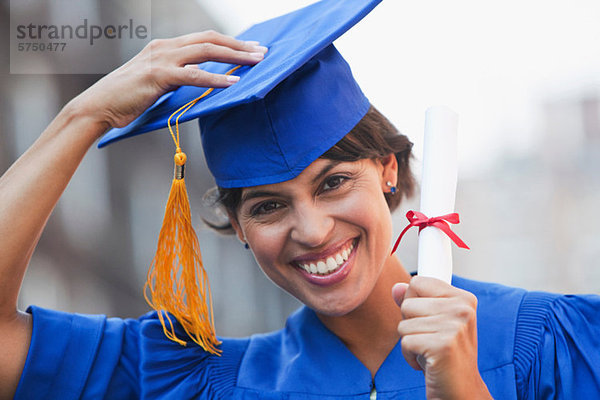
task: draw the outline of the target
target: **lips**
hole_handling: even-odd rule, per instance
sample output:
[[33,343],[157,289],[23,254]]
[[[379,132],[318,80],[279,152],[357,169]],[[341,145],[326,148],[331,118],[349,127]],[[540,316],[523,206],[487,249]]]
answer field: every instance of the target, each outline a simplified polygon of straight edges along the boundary
[[346,262],[354,247],[354,241],[346,244],[334,254],[330,256],[315,260],[300,262],[297,265],[305,271],[312,274],[325,275],[331,274]]
[[298,269],[305,279],[314,284],[321,286],[326,286],[334,284],[344,279],[350,271],[358,242],[358,238],[347,242],[327,255],[322,254],[309,257],[304,257],[300,260],[298,260],[293,263]]

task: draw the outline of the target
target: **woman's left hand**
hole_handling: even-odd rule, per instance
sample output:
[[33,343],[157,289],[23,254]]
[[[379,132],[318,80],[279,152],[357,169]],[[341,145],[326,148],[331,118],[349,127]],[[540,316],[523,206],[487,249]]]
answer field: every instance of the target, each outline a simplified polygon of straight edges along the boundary
[[471,293],[454,287],[440,280],[433,278],[415,276],[409,284],[401,283],[395,285],[392,294],[402,313],[403,319],[398,325],[404,357],[413,368],[424,371],[425,375],[427,399],[492,399],[479,373],[477,361],[477,325],[476,318],[477,298]]

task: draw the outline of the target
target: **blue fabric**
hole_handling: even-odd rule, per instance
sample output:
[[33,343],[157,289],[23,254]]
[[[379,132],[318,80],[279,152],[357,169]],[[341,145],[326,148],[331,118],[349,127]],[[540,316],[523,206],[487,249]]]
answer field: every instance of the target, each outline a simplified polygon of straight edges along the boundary
[[330,45],[271,91],[264,99],[199,118],[203,147],[207,164],[218,185],[222,187],[246,187],[281,182],[294,178],[315,160],[332,147],[356,125],[368,111],[370,104],[353,78],[349,66],[334,47]]
[[[296,11],[253,26],[237,37],[244,40],[255,40],[270,48],[263,61],[252,67],[244,67],[234,72],[241,77],[239,82],[225,89],[216,90],[193,106],[180,118],[180,122],[198,118],[200,123],[204,152],[210,169],[220,187],[246,187],[281,182],[294,178],[312,162],[335,144],[353,128],[367,112],[370,104],[351,74],[350,68],[331,43],[370,12],[382,0],[323,0]],[[139,117],[126,127],[113,129],[101,139],[98,146],[102,147],[116,141],[167,126],[167,120],[172,113],[187,102],[200,96],[207,88],[189,87],[180,88],[163,96]],[[233,67],[228,64],[207,62],[198,67],[210,72],[224,73]]]
[[515,363],[518,373],[518,384],[523,399],[552,398],[592,399],[600,397],[600,303],[597,296],[561,296],[536,292],[527,294],[524,300],[517,328],[517,335],[523,338],[516,346]]
[[[247,399],[330,400],[367,399],[374,383],[380,400],[425,398],[423,375],[409,367],[403,359],[399,343],[391,352],[372,381],[369,372],[338,338],[325,328],[311,310],[303,307],[289,318],[283,330],[242,339],[223,339],[223,357],[214,357],[193,344],[183,347],[166,339],[154,312],[135,320],[127,320],[65,313],[30,307],[34,323],[32,343],[15,399],[132,399]],[[596,398],[600,392],[600,317],[600,296],[565,296],[521,290],[454,277],[453,284],[474,293],[478,299],[479,366],[481,374],[495,399],[513,399],[558,398],[563,399]]]

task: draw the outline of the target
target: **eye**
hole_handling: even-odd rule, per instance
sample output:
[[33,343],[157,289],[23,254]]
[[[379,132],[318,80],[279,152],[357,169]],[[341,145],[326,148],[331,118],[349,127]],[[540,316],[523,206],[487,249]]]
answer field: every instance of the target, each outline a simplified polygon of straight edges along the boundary
[[327,191],[336,189],[342,185],[348,178],[344,176],[340,175],[335,175],[327,178],[324,182],[322,186],[322,191]]
[[278,209],[279,209],[284,206],[282,204],[275,201],[265,201],[261,203],[260,203],[253,208],[251,214],[254,216],[263,215],[271,213]]

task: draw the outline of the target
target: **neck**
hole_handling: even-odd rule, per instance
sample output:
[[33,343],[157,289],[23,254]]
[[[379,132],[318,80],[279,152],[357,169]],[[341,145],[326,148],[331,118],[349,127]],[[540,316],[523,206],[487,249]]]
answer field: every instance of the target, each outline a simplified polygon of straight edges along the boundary
[[318,315],[323,324],[338,337],[348,348],[370,371],[373,377],[389,353],[394,347],[399,339],[399,335],[397,331],[397,326],[401,319],[400,309],[392,298],[391,291],[394,284],[398,282],[406,282],[410,281],[410,275],[395,256],[390,256],[384,266],[375,286],[366,301],[353,311],[345,315],[337,317]]

